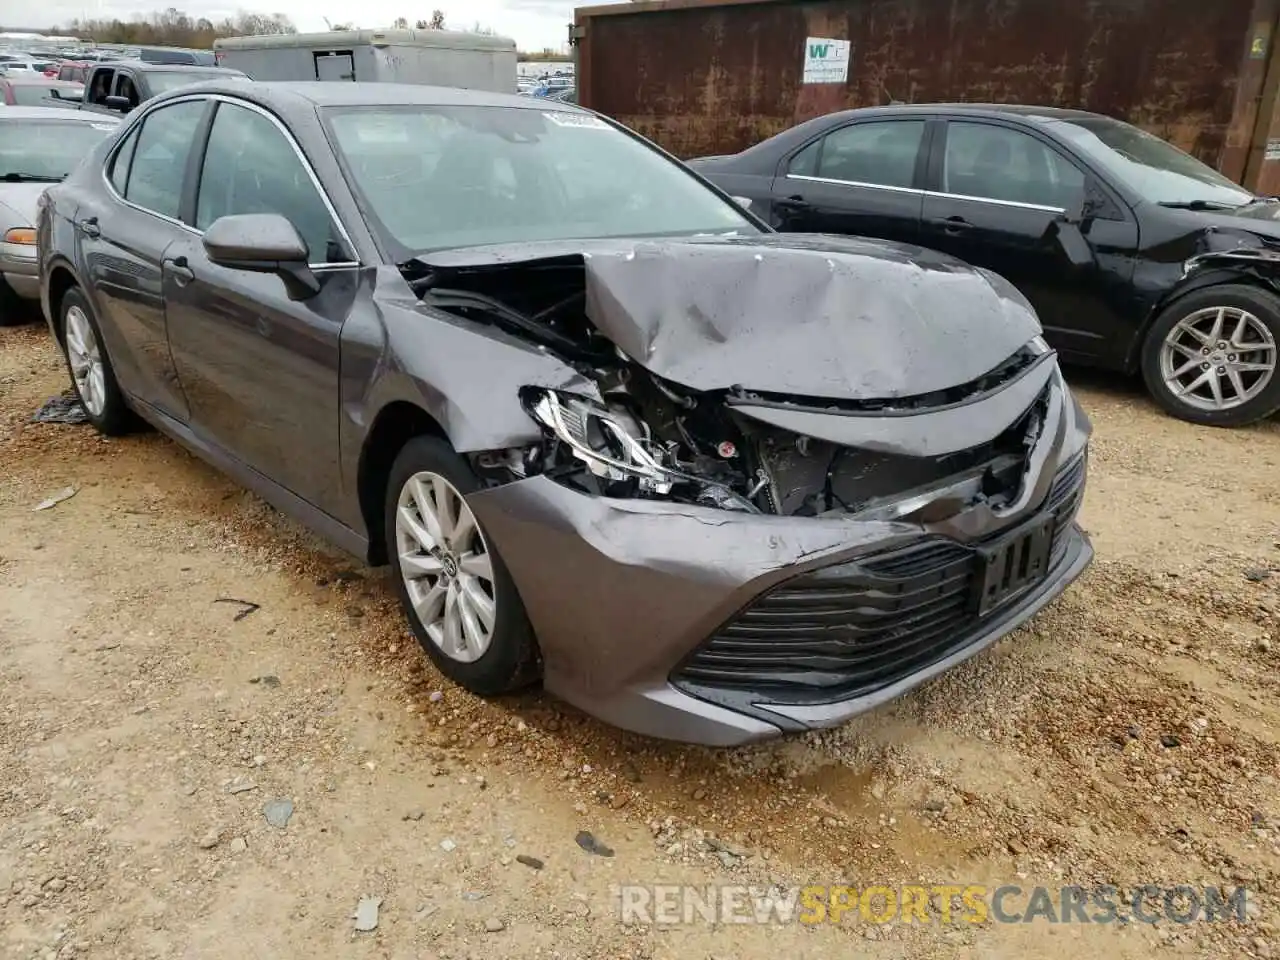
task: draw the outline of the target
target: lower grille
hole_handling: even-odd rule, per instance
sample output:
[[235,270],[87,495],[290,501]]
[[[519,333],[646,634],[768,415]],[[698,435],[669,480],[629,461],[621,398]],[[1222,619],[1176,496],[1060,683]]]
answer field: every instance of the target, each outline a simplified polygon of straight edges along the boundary
[[[819,569],[789,580],[757,598],[692,654],[671,677],[677,685],[723,690],[748,689],[776,702],[821,702],[868,694],[904,678],[962,648],[983,630],[972,600],[981,563],[975,550],[954,541],[934,538],[864,560]],[[1050,569],[1056,568],[1066,552],[1071,524],[1082,497],[1085,468],[1083,456],[1059,472],[1042,511],[1055,515]]]

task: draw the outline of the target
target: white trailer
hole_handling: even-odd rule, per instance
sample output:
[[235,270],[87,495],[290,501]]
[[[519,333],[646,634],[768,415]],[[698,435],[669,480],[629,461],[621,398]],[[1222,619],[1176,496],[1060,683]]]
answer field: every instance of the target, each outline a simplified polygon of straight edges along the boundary
[[514,40],[487,35],[437,30],[390,29],[226,38],[214,41],[214,52],[220,65],[237,69],[258,81],[365,81],[410,83],[509,93],[516,93],[517,52]]

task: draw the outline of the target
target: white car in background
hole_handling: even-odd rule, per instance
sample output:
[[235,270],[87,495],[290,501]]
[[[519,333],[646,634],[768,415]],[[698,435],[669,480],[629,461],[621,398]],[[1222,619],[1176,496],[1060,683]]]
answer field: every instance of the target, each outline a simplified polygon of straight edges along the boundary
[[32,312],[22,309],[22,301],[38,302],[40,293],[35,226],[39,199],[46,189],[74,170],[95,145],[119,127],[117,118],[54,107],[11,106],[0,109],[0,325],[16,324]]

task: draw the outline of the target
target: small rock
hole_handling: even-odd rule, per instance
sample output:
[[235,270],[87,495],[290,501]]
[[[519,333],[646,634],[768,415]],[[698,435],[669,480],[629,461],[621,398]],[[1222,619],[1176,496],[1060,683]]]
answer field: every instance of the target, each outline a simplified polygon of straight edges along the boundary
[[600,842],[590,831],[580,831],[576,834],[575,841],[580,848],[590,854],[608,858],[614,856],[614,850]]
[[365,896],[358,901],[356,909],[352,916],[355,930],[361,932],[368,932],[376,929],[379,921],[378,912],[383,901],[381,897]]
[[880,801],[884,800],[886,793],[886,788],[883,782],[877,780],[872,783],[870,790],[871,794],[875,800]]
[[242,780],[238,778],[227,787],[227,792],[231,794],[237,794],[250,791],[257,789],[257,784],[249,780]]
[[1020,856],[1026,853],[1027,849],[1024,843],[1014,837],[1007,842],[1007,847],[1010,853],[1016,856]]
[[481,891],[466,891],[461,894],[463,901],[474,902],[487,898],[488,894]]
[[407,821],[412,821],[416,822],[422,820],[426,813],[420,808],[415,808],[402,815],[402,820]]
[[231,853],[235,854],[244,853],[247,849],[247,840],[243,837],[236,837],[231,840],[228,847]]
[[185,796],[191,796],[195,794],[197,789],[194,785],[187,784],[183,786],[180,791]]
[[1256,645],[1259,652],[1267,653],[1272,649],[1272,640],[1266,637],[1258,638],[1258,640]]
[[210,831],[197,840],[197,846],[201,849],[211,849],[217,845],[220,840],[220,831],[215,829]]
[[451,852],[456,849],[457,845],[453,839],[449,838],[446,838],[441,841],[439,845],[442,850],[446,852]]
[[253,684],[259,684],[265,687],[276,688],[281,685],[280,679],[274,675],[261,675],[250,678],[249,682]]
[[1181,745],[1181,741],[1177,736],[1170,734],[1165,734],[1160,737],[1161,744],[1166,748],[1171,749],[1179,747]]
[[641,783],[641,775],[638,769],[634,764],[627,762],[622,766],[622,775],[629,783]]
[[430,693],[429,698],[428,696],[429,701],[433,703],[441,701],[443,698],[443,693],[438,690]]
[[538,858],[523,854],[520,854],[515,858],[517,862],[530,868],[536,870],[542,870],[544,866],[544,862]]
[[692,798],[695,802],[703,800],[707,795],[706,789],[698,788],[693,791]]
[[939,813],[945,808],[945,801],[940,798],[935,797],[926,800],[923,809],[927,812]]
[[44,886],[45,889],[55,893],[60,892],[66,889],[67,884],[65,880],[56,876],[55,878],[49,880]]
[[1244,571],[1244,575],[1245,579],[1251,582],[1261,582],[1270,578],[1272,574],[1270,570],[1262,568],[1251,568]]
[[36,906],[40,902],[38,897],[30,894],[24,896],[20,902],[22,907],[29,908]]
[[504,921],[495,917],[491,917],[486,919],[484,927],[486,932],[491,933],[495,933],[500,932],[506,929],[506,925]]
[[618,810],[627,806],[630,800],[629,796],[620,794],[615,796],[610,800],[610,805],[613,809]]
[[269,824],[276,828],[283,829],[287,826],[294,811],[294,806],[292,800],[286,798],[269,801],[263,808],[263,813]]
[[1127,732],[1128,737],[1135,740],[1140,738],[1142,731],[1140,726],[1136,725],[1132,725],[1128,727]]

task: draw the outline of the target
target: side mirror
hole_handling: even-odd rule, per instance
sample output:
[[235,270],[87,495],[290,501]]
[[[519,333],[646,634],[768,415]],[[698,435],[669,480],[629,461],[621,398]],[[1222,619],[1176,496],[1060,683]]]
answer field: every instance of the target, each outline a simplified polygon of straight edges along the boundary
[[107,96],[104,100],[104,105],[109,109],[123,113],[127,113],[131,111],[132,105],[129,98],[121,96]]
[[229,268],[264,273],[275,273],[282,278],[291,299],[302,300],[320,291],[319,281],[309,267],[308,247],[291,222],[280,214],[242,214],[221,217],[210,225],[204,234],[203,243],[206,254],[213,263]]

